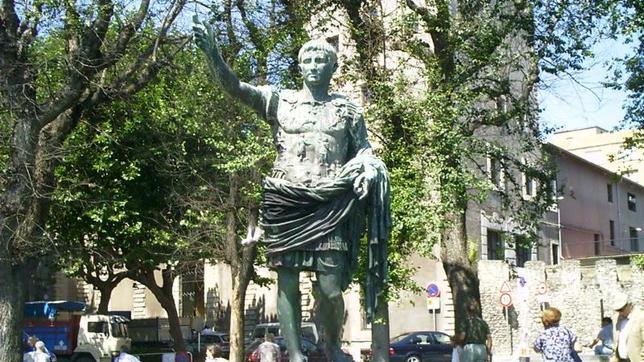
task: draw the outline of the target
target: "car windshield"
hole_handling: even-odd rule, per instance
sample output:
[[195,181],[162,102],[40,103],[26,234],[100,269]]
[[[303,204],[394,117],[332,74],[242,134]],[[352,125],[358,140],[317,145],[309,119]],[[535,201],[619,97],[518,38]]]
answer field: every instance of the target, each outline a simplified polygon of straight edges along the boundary
[[392,339],[391,338],[391,343],[400,342],[411,334],[407,333],[405,334],[404,334],[397,336]]
[[127,328],[125,324],[123,323],[117,322],[113,322],[112,324],[111,322],[112,329],[112,333],[114,337],[127,337]]

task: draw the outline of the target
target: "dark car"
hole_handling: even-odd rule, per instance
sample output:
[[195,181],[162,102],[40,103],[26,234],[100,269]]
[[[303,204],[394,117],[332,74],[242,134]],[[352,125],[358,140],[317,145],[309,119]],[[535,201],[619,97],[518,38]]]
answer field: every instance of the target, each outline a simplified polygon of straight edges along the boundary
[[[317,345],[307,338],[302,338],[301,343],[303,353],[307,358],[307,362],[326,362],[328,361],[322,347]],[[258,348],[258,346],[264,341],[259,339],[252,342],[246,349],[246,362],[259,362],[260,358]],[[274,342],[280,347],[281,361],[288,361],[288,354],[285,341],[283,337],[275,337]],[[351,361],[353,360],[351,355],[345,352],[345,356]]]
[[416,332],[411,332],[397,336],[390,341],[390,345],[389,354],[391,362],[415,362],[428,361],[447,362],[451,361],[452,350],[453,348],[450,336],[444,333],[435,331],[420,331]]

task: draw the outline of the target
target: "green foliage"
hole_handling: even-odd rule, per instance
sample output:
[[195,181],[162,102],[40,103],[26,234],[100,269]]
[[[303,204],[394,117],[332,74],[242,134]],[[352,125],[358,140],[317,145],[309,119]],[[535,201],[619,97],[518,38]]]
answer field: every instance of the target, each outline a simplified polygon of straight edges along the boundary
[[[65,158],[56,171],[59,184],[54,199],[50,229],[60,251],[62,265],[71,265],[70,273],[75,273],[89,261],[128,268],[153,267],[161,263],[196,260],[207,257],[218,258],[224,235],[225,195],[227,191],[228,175],[233,172],[252,172],[272,155],[270,139],[255,134],[268,135],[265,125],[246,109],[231,105],[229,99],[209,83],[203,75],[205,62],[194,54],[186,51],[178,60],[174,68],[127,102],[115,102],[109,107],[100,108],[87,117],[69,138],[65,146]],[[242,198],[258,199],[258,188],[247,178]],[[69,264],[69,257],[76,261]]]
[[631,262],[637,266],[641,269],[644,270],[644,255],[635,255],[631,257]]

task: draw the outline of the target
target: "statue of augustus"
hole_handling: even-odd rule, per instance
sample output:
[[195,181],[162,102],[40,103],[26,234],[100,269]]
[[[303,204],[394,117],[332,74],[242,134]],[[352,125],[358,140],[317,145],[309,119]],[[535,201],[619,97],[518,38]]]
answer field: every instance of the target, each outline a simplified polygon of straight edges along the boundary
[[325,348],[330,361],[345,361],[340,347],[344,312],[343,291],[347,288],[357,264],[360,238],[366,228],[368,232],[368,243],[366,305],[367,318],[371,319],[386,276],[386,244],[391,225],[388,176],[384,165],[373,153],[367,138],[367,132],[361,109],[343,95],[329,92],[331,77],[338,66],[336,50],[324,40],[313,40],[304,44],[299,52],[298,60],[303,79],[302,89],[279,91],[269,86],[254,86],[239,80],[221,57],[211,25],[195,23],[195,40],[198,47],[205,52],[211,72],[224,90],[253,109],[270,124],[277,154],[271,174],[264,179],[260,223],[269,266],[276,271],[278,279],[278,316],[282,333],[286,341],[290,361],[305,361],[301,348],[301,297],[299,287],[300,271],[315,271],[320,320],[325,334]]

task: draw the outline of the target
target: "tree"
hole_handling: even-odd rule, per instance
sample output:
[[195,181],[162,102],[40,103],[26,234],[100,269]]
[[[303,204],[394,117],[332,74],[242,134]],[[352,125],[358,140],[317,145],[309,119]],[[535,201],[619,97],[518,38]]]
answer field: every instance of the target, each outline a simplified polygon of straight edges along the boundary
[[[0,10],[0,85],[3,133],[3,148],[0,203],[0,280],[0,330],[5,338],[0,346],[0,354],[9,361],[20,359],[20,326],[29,266],[26,257],[40,250],[49,250],[40,240],[49,208],[49,197],[55,186],[53,168],[57,160],[57,150],[85,113],[98,105],[125,98],[137,92],[171,59],[175,51],[187,40],[171,36],[171,27],[185,4],[185,0],[178,0],[158,5],[146,0],[140,2],[136,8],[108,0],[79,4],[72,2],[46,2],[38,1],[22,3],[6,0]],[[50,53],[39,53],[35,47],[49,39],[59,39],[60,46],[52,47]]]
[[[97,274],[105,280],[107,293],[122,276],[134,279],[150,289],[168,312],[172,331],[176,332],[175,349],[182,349],[176,306],[172,300],[172,281],[193,261],[209,259],[230,264],[234,296],[231,309],[231,358],[243,359],[243,321],[245,290],[254,274],[255,247],[241,247],[240,241],[248,223],[256,222],[260,177],[273,154],[267,126],[245,107],[234,104],[206,77],[206,63],[191,50],[180,53],[171,68],[143,91],[124,102],[114,102],[87,115],[65,145],[65,160],[57,170],[60,186],[56,194],[55,216],[50,224],[50,232],[61,250],[61,260],[68,273],[94,283]],[[233,66],[245,77],[267,79],[268,74],[287,83],[295,47],[289,41],[300,41],[301,36],[295,36],[303,21],[288,22],[282,19],[265,32],[258,28],[255,41],[263,48],[243,45],[255,43],[236,38],[233,32],[225,48]],[[282,12],[297,11],[286,7],[279,11],[270,9],[271,17],[296,17]],[[275,70],[268,72],[268,57],[274,57]],[[225,14],[221,26],[233,26]],[[279,52],[267,47],[274,43],[278,45]],[[158,284],[154,270],[163,276]],[[242,18],[246,25],[235,26],[251,26],[250,20]]]
[[644,35],[641,30],[644,25],[641,15],[644,11],[644,4],[637,0],[628,0],[614,3],[609,14],[606,28],[604,32],[608,37],[631,45],[631,53],[620,59],[612,59],[613,63],[611,67],[614,71],[614,77],[609,81],[608,86],[626,91],[628,95],[624,105],[625,112],[624,126],[632,127],[638,130],[632,137],[626,139],[625,146],[629,148],[639,147],[644,149]]
[[[541,146],[541,136],[537,123],[538,108],[536,94],[542,72],[560,74],[580,68],[596,38],[592,36],[595,21],[606,15],[611,2],[579,1],[557,3],[546,1],[429,1],[424,5],[417,1],[407,0],[398,8],[383,7],[384,2],[364,0],[353,1],[331,0],[324,3],[345,16],[355,55],[351,60],[355,77],[365,84],[363,91],[368,103],[368,120],[379,127],[379,140],[383,145],[381,152],[391,172],[393,194],[394,232],[391,250],[407,253],[413,250],[429,253],[433,244],[439,243],[443,263],[454,298],[457,324],[468,316],[469,304],[480,313],[477,267],[479,244],[469,234],[468,219],[488,208],[502,210],[501,219],[514,221],[516,237],[511,243],[536,242],[540,221],[553,199],[550,184],[554,170]],[[535,180],[540,187],[532,197],[524,197],[524,180]],[[394,253],[391,262],[393,269],[400,268],[399,257]]]

